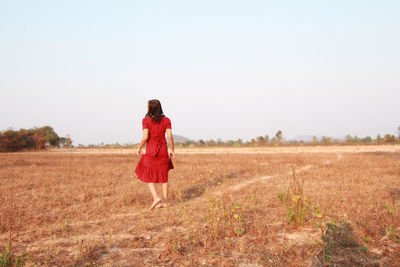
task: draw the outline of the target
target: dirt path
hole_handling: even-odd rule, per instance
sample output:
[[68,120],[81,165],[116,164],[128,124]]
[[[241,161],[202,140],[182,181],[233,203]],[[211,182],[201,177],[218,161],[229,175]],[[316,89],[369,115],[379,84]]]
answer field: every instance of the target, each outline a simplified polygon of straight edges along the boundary
[[[249,179],[243,182],[228,187],[226,191],[237,191],[251,184],[258,182],[264,182],[273,178],[276,178],[283,175],[276,175],[274,176],[269,176],[255,177],[251,179]],[[313,165],[306,165],[296,170],[297,173],[307,170],[313,167]],[[293,172],[289,172],[285,174],[284,175],[289,175]],[[217,193],[222,193],[222,191],[218,191]]]

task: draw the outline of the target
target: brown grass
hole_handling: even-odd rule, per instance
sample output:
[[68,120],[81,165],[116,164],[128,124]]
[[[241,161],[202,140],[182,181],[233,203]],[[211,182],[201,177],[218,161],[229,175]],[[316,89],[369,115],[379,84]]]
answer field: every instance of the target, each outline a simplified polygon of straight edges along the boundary
[[[135,177],[133,172],[139,157],[129,154],[105,153],[34,153],[0,154],[0,253],[4,253],[6,244],[11,243],[11,250],[14,255],[29,254],[27,265],[78,265],[139,266],[143,265],[178,266],[319,266],[321,233],[316,224],[330,221],[347,222],[358,245],[354,247],[340,247],[331,261],[346,265],[398,266],[400,255],[400,155],[398,146],[389,146],[369,152],[359,148],[343,151],[328,147],[310,151],[280,151],[261,153],[235,150],[235,153],[188,153],[179,155],[175,161],[175,169],[170,172],[171,204],[167,207],[150,212],[146,210],[151,203],[151,197],[145,185]],[[303,223],[290,223],[287,218],[287,206],[277,196],[288,190],[293,182],[292,167],[301,183],[302,193],[307,199],[307,220]]]

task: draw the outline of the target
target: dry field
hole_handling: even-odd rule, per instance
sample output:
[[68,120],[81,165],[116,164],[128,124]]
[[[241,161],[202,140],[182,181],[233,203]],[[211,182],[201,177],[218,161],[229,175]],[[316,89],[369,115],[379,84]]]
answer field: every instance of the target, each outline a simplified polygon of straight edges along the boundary
[[170,173],[170,202],[167,207],[147,211],[152,200],[146,186],[135,177],[134,170],[139,158],[130,151],[100,151],[16,153],[0,154],[0,253],[5,254],[8,246],[11,254],[26,259],[26,266],[323,266],[323,261],[340,266],[400,266],[400,146],[348,146],[344,147],[301,147],[248,149],[178,150],[174,169]]

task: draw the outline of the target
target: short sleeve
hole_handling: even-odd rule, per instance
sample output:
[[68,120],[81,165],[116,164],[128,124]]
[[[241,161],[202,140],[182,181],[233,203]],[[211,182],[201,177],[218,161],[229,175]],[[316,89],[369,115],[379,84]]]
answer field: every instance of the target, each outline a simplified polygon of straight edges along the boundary
[[145,117],[144,119],[143,117],[142,124],[143,129],[149,129],[148,121]]
[[166,121],[165,123],[166,125],[166,129],[172,129],[171,124],[171,122],[169,118],[165,117]]

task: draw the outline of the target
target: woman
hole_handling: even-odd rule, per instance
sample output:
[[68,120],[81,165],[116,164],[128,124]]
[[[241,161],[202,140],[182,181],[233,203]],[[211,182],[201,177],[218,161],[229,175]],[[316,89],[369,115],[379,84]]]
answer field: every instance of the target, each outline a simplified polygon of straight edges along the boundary
[[[153,202],[149,210],[153,210],[162,200],[157,193],[155,186],[155,183],[162,183],[162,191],[164,200],[166,201],[168,196],[168,171],[174,168],[171,159],[174,158],[174,142],[171,129],[171,120],[163,114],[161,104],[159,100],[150,100],[148,103],[148,111],[145,117],[142,121],[143,131],[143,136],[138,148],[138,153],[141,157],[135,171],[140,180],[148,184],[148,187],[153,197]],[[170,157],[168,154],[168,150],[165,135],[165,131],[167,134],[171,151]],[[146,142],[146,153],[143,155],[142,148]]]

